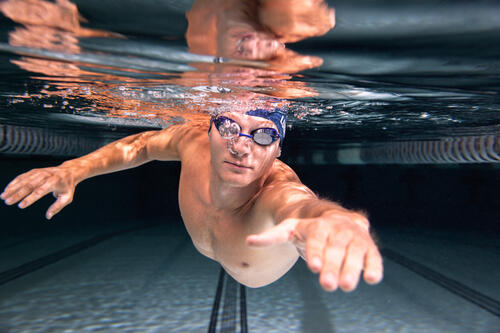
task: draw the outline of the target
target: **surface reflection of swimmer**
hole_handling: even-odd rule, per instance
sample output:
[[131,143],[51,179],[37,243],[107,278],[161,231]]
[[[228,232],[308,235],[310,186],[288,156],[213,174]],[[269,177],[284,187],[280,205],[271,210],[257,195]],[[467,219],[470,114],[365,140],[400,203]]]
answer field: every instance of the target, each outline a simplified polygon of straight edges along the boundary
[[19,202],[19,208],[25,208],[50,192],[58,199],[49,208],[46,215],[49,219],[72,201],[76,185],[87,178],[140,165],[152,160],[181,161],[181,172],[179,186],[179,204],[183,220],[195,246],[202,254],[219,262],[236,280],[248,286],[259,287],[271,283],[286,273],[301,255],[305,258],[311,271],[320,273],[319,280],[322,287],[329,291],[340,288],[346,291],[353,290],[357,286],[362,270],[365,282],[372,284],[379,282],[383,276],[382,260],[376,245],[370,236],[368,219],[363,215],[343,208],[335,203],[319,198],[299,180],[294,171],[278,159],[285,133],[286,114],[281,109],[240,111],[226,112],[212,117],[209,125],[175,125],[160,131],[145,132],[119,140],[83,157],[67,161],[56,167],[32,170],[17,177],[6,188],[0,197],[9,205]]
[[244,0],[196,0],[191,9],[186,15],[188,22],[188,29],[186,33],[186,38],[190,52],[216,55],[220,57],[225,57],[254,60],[266,60],[274,68],[286,72],[294,72],[319,66],[322,62],[322,58],[311,56],[301,55],[285,47],[285,43],[296,42],[311,37],[323,35],[335,26],[335,17],[333,9],[328,8],[323,0]]
[[[293,0],[300,13],[278,7],[282,0],[260,1],[258,7],[256,1],[226,1],[196,1],[188,15],[189,30],[186,35],[188,44],[192,46],[192,51],[238,57],[225,51],[220,53],[210,47],[217,39],[222,43],[235,45],[239,42],[232,37],[236,30],[244,35],[246,42],[240,45],[240,50],[247,50],[240,56],[249,59],[267,59],[271,66],[263,69],[206,63],[194,65],[200,70],[173,75],[166,74],[162,79],[139,79],[134,76],[113,75],[113,67],[104,66],[104,74],[99,66],[81,66],[75,63],[29,57],[9,60],[27,71],[48,75],[42,79],[53,81],[52,89],[42,89],[43,96],[81,98],[89,101],[89,105],[95,104],[99,111],[115,117],[128,117],[132,114],[145,114],[169,123],[172,118],[181,117],[186,118],[186,111],[204,112],[205,108],[191,103],[188,110],[166,100],[158,102],[134,98],[117,90],[127,83],[138,84],[157,84],[159,90],[163,84],[172,84],[187,87],[208,85],[227,86],[231,91],[224,94],[226,99],[242,100],[248,91],[254,91],[281,98],[307,97],[316,93],[301,82],[279,72],[292,72],[321,65],[321,58],[300,55],[281,47],[278,54],[267,52],[260,54],[259,48],[265,47],[256,31],[266,31],[266,36],[282,43],[294,41],[324,33],[333,25],[333,12],[322,1]],[[58,52],[69,52],[77,54],[81,52],[78,40],[85,37],[118,37],[116,33],[84,28],[79,24],[83,19],[76,6],[68,0],[59,0],[52,2],[41,0],[7,0],[0,3],[0,12],[15,22],[22,24],[9,33],[9,43],[14,46],[45,49]],[[211,30],[214,22],[219,22],[222,17],[227,29]],[[321,19],[311,19],[311,13],[317,13]],[[198,20],[202,14],[211,18],[206,20]],[[33,97],[27,94],[18,97],[23,98]],[[249,50],[261,56],[252,56]],[[241,85],[244,89],[232,89]],[[303,1],[303,6],[296,5]],[[252,11],[244,11],[250,7]],[[34,94],[35,99],[40,94]]]

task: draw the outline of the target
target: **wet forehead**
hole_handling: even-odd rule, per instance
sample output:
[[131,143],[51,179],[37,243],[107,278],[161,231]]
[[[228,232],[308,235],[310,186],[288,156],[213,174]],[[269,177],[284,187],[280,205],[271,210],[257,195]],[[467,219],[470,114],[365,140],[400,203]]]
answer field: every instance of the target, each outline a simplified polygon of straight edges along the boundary
[[220,114],[231,119],[232,119],[238,123],[242,127],[246,126],[251,128],[262,127],[268,127],[272,128],[277,129],[275,124],[271,120],[267,119],[261,117],[248,115],[242,112],[232,111],[234,112],[227,112]]

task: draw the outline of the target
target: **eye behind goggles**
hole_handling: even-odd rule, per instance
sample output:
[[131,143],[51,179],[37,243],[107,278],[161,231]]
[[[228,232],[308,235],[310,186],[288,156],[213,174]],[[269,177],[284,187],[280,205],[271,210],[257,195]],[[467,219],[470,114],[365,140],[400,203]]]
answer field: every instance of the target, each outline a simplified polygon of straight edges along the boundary
[[279,139],[278,132],[273,128],[259,128],[254,130],[248,135],[241,132],[241,127],[233,120],[229,118],[223,116],[219,116],[211,120],[219,132],[221,136],[225,139],[234,139],[241,136],[250,138],[256,143],[262,146],[267,146],[271,144],[275,141]]

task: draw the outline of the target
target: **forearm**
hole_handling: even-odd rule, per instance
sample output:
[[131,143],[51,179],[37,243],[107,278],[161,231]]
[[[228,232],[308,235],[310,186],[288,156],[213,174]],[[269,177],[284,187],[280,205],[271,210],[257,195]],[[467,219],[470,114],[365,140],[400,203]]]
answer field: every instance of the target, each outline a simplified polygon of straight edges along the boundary
[[349,216],[349,218],[361,226],[365,228],[369,229],[369,222],[365,213],[359,211],[355,211],[344,208],[339,204],[332,201],[318,198],[314,195],[311,194],[311,198],[305,198],[292,205],[290,205],[279,212],[279,220],[283,220],[289,218],[305,219],[326,217],[331,216]]
[[74,159],[62,163],[60,167],[71,168],[74,175],[75,185],[86,179],[99,175],[135,167],[150,161],[147,151],[147,140],[157,132],[145,132],[129,136],[109,144],[87,155]]
[[365,212],[358,210],[351,210],[344,207],[337,203],[328,200],[322,199],[318,199],[312,203],[307,206],[307,212],[313,217],[317,217],[334,216],[340,214],[344,216],[349,216],[351,220],[363,227],[369,229],[370,225],[367,216]]

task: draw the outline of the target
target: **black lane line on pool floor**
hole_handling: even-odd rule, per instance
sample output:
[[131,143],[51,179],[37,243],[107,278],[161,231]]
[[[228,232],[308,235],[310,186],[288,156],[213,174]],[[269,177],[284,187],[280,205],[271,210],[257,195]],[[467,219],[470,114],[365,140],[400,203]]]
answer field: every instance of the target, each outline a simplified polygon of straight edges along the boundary
[[222,315],[219,322],[220,326],[219,333],[235,333],[236,331],[237,294],[238,290],[237,286],[237,282],[228,275],[225,283],[224,302],[222,311]]
[[383,256],[401,265],[428,280],[435,283],[451,292],[495,315],[500,317],[500,302],[473,289],[436,271],[435,271],[400,254],[395,251],[386,248],[381,250]]
[[218,284],[217,287],[213,305],[211,315],[208,331],[208,333],[214,333],[216,332],[217,320],[221,297],[223,288],[225,273],[224,269],[221,267]]
[[69,257],[91,247],[96,245],[113,237],[120,235],[157,226],[157,224],[152,225],[148,225],[126,229],[121,231],[113,232],[102,235],[95,236],[89,239],[42,257],[28,262],[19,266],[0,273],[0,286],[28,274]]
[[[246,293],[245,286],[241,285],[225,272],[223,268],[221,267],[219,278],[211,314],[208,333],[236,333],[239,325],[240,329],[240,333],[248,333],[247,321],[246,298]],[[239,304],[239,324],[238,326],[237,318],[238,311],[236,311]],[[222,300],[222,312],[219,317],[219,313],[221,305]],[[238,305],[238,290],[239,292],[239,303]]]
[[240,317],[241,333],[246,333],[248,332],[247,319],[246,296],[246,288],[245,286],[240,284]]

